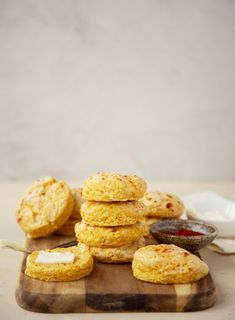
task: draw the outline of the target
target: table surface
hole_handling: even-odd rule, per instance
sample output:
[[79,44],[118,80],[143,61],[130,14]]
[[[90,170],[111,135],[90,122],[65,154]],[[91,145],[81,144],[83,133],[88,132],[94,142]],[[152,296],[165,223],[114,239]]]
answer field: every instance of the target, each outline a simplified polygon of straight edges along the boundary
[[[225,256],[215,253],[206,249],[201,250],[202,257],[209,266],[212,276],[218,288],[218,300],[215,306],[207,310],[191,313],[134,313],[90,314],[68,314],[64,315],[52,314],[42,314],[29,312],[22,309],[16,304],[14,295],[21,257],[20,253],[5,249],[0,251],[0,311],[2,319],[28,319],[32,320],[37,319],[74,319],[92,319],[96,320],[125,319],[144,319],[178,319],[182,320],[195,319],[199,319],[227,320],[234,319],[235,309],[235,255]],[[28,185],[28,183],[18,183],[2,182],[0,185],[0,192],[1,196],[0,205],[0,237],[6,239],[10,239],[24,244],[24,234],[17,225],[15,219],[15,208],[19,199]],[[235,182],[220,182],[216,183],[202,182],[160,182],[156,183],[149,183],[149,190],[159,190],[171,192],[181,195],[185,195],[193,192],[208,191],[215,191],[228,198],[235,201]],[[71,183],[72,186],[78,186],[82,183]]]

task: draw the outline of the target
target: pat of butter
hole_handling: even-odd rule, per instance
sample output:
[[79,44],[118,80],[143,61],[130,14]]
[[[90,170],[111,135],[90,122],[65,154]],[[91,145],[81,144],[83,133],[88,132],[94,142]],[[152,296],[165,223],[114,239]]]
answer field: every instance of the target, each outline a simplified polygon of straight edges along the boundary
[[75,258],[75,255],[71,252],[54,252],[40,251],[35,261],[37,263],[73,263]]

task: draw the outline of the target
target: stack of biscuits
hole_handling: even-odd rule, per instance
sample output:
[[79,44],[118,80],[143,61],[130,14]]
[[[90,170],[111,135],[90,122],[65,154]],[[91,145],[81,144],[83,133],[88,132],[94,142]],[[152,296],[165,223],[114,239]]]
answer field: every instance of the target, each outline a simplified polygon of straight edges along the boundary
[[89,249],[95,260],[106,263],[120,263],[131,262],[135,251],[144,245],[144,229],[143,225],[140,221],[145,213],[145,208],[144,204],[137,201],[144,196],[146,189],[146,183],[141,179],[136,176],[131,176],[116,174],[102,172],[90,177],[84,182],[83,195],[84,202],[81,207],[82,222],[75,224],[75,233],[80,245],[86,245]]
[[184,211],[184,205],[178,196],[168,193],[156,191],[157,192],[146,192],[144,196],[140,201],[144,204],[146,209],[145,211],[145,215],[142,220],[142,221],[145,226],[145,230],[144,235],[147,239],[152,237],[150,233],[149,228],[153,223],[160,221],[164,219],[176,219],[180,217]]

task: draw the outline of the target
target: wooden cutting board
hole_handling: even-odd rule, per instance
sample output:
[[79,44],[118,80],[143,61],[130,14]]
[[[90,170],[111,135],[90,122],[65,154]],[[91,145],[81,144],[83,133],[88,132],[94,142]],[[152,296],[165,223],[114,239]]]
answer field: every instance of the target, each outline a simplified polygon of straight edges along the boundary
[[[20,270],[19,279],[15,294],[17,303],[24,309],[37,312],[48,313],[73,313],[96,312],[149,312],[178,311],[176,312],[202,310],[210,307],[216,302],[216,289],[210,274],[199,281],[191,284],[169,285],[161,285],[148,283],[137,280],[132,276],[131,264],[109,264],[95,263],[93,272],[87,277],[78,281],[66,282],[46,282],[30,278],[24,274],[26,259],[26,254],[23,258]],[[33,240],[27,240],[27,248],[37,250],[52,247],[71,240],[69,237],[58,237],[54,236],[49,238]]]

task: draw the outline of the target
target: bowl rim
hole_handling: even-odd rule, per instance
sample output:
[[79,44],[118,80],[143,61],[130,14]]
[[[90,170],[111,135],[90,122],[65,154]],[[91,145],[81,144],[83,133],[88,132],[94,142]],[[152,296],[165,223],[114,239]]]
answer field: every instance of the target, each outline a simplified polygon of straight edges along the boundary
[[[158,233],[159,234],[164,234],[165,237],[177,238],[194,239],[196,240],[197,239],[205,237],[212,236],[215,238],[218,234],[218,229],[213,224],[207,223],[201,221],[197,221],[189,219],[184,220],[180,219],[167,219],[165,220],[156,222],[151,225],[149,229],[150,229],[150,233],[154,236],[154,234]],[[173,235],[161,232],[160,230],[156,230],[153,232],[152,233],[152,228],[154,228],[154,226],[158,224],[159,225],[165,221],[180,222],[186,223],[189,222],[192,224],[199,225],[211,228],[213,229],[213,231],[201,235],[195,236],[176,235]],[[193,230],[193,229],[189,227],[189,230]]]

